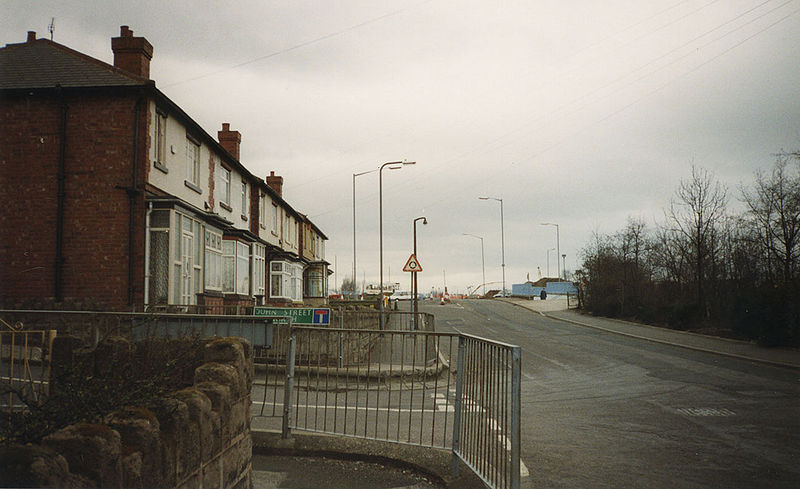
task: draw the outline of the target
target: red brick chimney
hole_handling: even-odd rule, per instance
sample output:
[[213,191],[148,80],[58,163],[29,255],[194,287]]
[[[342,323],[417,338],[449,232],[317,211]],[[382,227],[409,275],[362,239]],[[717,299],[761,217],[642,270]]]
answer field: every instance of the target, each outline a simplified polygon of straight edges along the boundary
[[36,32],[34,31],[28,31],[27,34],[27,43],[35,42],[36,40]]
[[112,50],[114,54],[114,66],[128,72],[141,77],[150,79],[150,63],[153,53],[153,47],[144,37],[133,37],[133,31],[127,26],[121,26],[121,30],[120,37],[112,38]]
[[283,177],[275,175],[274,171],[270,171],[270,175],[266,177],[266,183],[274,190],[275,190],[278,195],[282,197],[282,191]]
[[238,161],[240,156],[240,152],[241,134],[237,131],[230,131],[230,123],[222,123],[222,131],[218,131],[218,140],[221,146]]

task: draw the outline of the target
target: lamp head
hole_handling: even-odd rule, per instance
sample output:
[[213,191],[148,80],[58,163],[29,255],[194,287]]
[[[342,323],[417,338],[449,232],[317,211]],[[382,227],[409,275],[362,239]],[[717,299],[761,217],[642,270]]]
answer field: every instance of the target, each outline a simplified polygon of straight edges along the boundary
[[428,223],[426,218],[424,216],[423,218],[423,225],[427,225]]

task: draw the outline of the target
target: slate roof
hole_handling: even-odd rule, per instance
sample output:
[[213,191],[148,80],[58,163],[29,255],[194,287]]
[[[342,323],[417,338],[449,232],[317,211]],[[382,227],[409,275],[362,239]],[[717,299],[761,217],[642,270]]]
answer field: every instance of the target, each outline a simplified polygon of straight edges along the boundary
[[137,86],[147,84],[148,80],[134,76],[103,62],[46,39],[38,39],[32,42],[8,45],[0,50],[0,90],[51,88],[60,85],[65,88],[110,87]]

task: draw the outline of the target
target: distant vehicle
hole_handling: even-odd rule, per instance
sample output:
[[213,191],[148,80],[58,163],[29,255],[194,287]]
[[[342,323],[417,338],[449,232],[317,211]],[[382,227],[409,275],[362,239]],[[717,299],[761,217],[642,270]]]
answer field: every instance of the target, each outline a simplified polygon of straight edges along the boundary
[[390,297],[391,300],[402,300],[400,301],[410,300],[414,297],[413,296],[410,292],[406,291],[395,291]]

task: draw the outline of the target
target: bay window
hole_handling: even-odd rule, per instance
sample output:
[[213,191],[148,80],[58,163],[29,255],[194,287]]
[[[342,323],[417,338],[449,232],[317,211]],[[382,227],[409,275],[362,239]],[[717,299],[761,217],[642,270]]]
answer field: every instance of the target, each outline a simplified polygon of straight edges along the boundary
[[270,298],[277,298],[288,299],[294,301],[302,301],[303,283],[303,267],[301,264],[285,261],[272,261],[270,264]]

